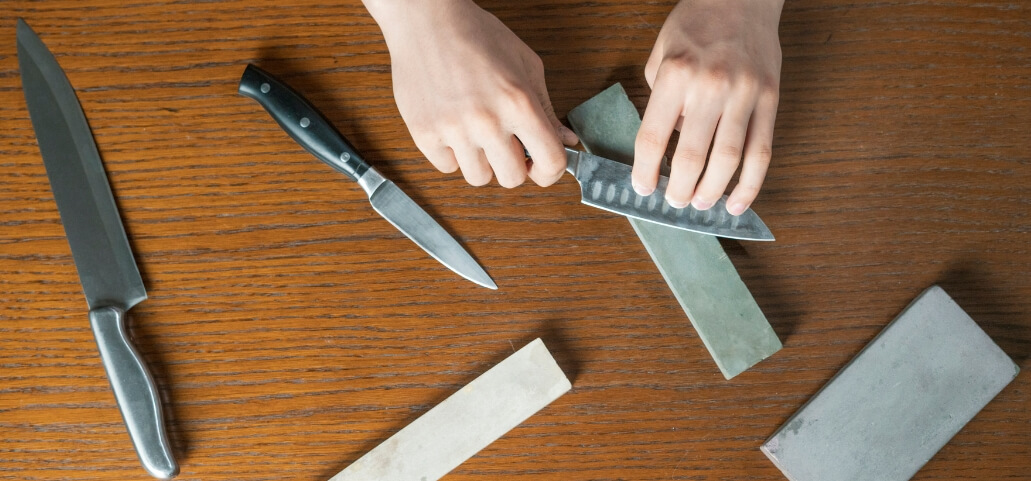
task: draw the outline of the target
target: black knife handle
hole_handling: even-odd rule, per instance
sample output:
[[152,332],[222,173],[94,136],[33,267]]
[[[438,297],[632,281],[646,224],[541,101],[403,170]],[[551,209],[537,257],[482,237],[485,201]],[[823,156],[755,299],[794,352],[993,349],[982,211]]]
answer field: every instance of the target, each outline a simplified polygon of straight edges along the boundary
[[309,101],[289,86],[267,72],[253,65],[248,65],[241,78],[238,90],[240,94],[253,99],[263,106],[278,124],[300,145],[324,162],[356,181],[369,169],[369,165],[354,148]]
[[142,465],[152,477],[165,480],[173,478],[179,471],[166,435],[160,399],[154,380],[139,354],[129,340],[125,324],[125,311],[115,307],[104,307],[91,310],[89,316],[91,325],[107,375],[129,434]]

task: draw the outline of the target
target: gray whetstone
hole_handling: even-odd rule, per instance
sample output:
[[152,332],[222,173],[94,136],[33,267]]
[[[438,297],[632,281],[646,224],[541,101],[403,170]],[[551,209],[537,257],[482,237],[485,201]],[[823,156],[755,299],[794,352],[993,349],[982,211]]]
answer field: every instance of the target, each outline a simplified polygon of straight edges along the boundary
[[[730,379],[781,349],[782,344],[715,237],[690,232],[630,218],[630,222],[725,378]],[[616,84],[569,112],[569,122],[589,152],[621,162],[632,163],[635,138],[641,122],[639,114],[620,84]]]
[[915,300],[762,446],[762,450],[791,481],[877,480],[882,481],[908,480],[998,393],[1016,377],[1019,368],[939,286],[931,286]]
[[571,385],[541,340],[537,339],[496,365],[334,476],[330,481],[436,481],[569,390]]

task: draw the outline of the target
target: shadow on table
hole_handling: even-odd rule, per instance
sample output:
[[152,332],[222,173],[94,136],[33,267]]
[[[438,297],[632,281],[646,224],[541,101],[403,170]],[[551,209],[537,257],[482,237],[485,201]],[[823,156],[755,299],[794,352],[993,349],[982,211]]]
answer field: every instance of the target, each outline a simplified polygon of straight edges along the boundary
[[1022,370],[1031,368],[1028,361],[1031,356],[1031,313],[1022,311],[1021,294],[1005,285],[1000,285],[999,280],[974,262],[968,262],[951,267],[936,281],[977,323]]

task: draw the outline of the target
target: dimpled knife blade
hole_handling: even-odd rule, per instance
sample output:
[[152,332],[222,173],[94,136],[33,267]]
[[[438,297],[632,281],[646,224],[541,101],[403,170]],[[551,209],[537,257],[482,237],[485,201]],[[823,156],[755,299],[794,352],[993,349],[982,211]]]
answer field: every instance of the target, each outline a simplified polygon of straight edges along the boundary
[[581,186],[583,203],[598,208],[638,219],[707,235],[744,240],[773,241],[774,237],[768,228],[754,211],[750,208],[738,216],[731,215],[726,208],[727,196],[723,196],[709,209],[701,211],[689,206],[682,208],[674,208],[664,200],[669,178],[660,174],[655,192],[647,196],[638,195],[631,187],[631,165],[566,147],[567,171],[573,174]]

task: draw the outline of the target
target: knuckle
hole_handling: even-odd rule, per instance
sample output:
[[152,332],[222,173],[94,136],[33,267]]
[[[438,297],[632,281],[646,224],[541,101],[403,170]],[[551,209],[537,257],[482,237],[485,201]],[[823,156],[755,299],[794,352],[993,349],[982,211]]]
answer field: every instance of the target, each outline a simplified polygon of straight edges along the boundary
[[489,171],[485,172],[471,172],[467,171],[463,171],[463,175],[468,183],[473,186],[483,186],[489,183],[492,177],[492,175]]
[[538,186],[543,187],[547,187],[557,182],[560,177],[561,176],[553,175],[551,176],[539,176],[534,181]]
[[706,74],[709,81],[714,85],[722,87],[729,86],[732,80],[733,73],[729,65],[722,63],[718,63],[708,67]]
[[755,198],[758,194],[760,189],[760,185],[752,183],[740,183],[735,189],[735,193],[739,196],[743,198],[746,202],[749,202]]
[[714,152],[719,156],[727,159],[734,160],[740,159],[742,155],[742,150],[741,146],[736,145],[732,144],[721,144],[715,148]]
[[504,98],[507,107],[518,112],[524,112],[533,110],[533,104],[536,100],[536,98],[525,90],[520,88],[521,89],[511,89],[506,92]]
[[446,137],[463,132],[465,129],[466,120],[469,116],[456,113],[452,115],[446,115],[437,120],[433,123],[420,125],[419,130],[420,134],[426,137],[433,137],[435,136]]
[[642,128],[638,133],[636,140],[636,144],[641,147],[650,148],[661,149],[665,147],[666,141],[661,134],[656,130],[648,128]]
[[777,100],[779,97],[779,79],[775,76],[764,76],[757,79],[759,94],[769,100]]
[[458,163],[450,155],[441,153],[433,156],[427,156],[427,158],[433,166],[443,173],[452,173],[459,169]]
[[656,61],[652,59],[649,59],[645,66],[644,73],[645,78],[649,86],[652,87],[654,86],[654,81],[656,77],[658,69],[658,66]]
[[409,131],[416,142],[427,139],[432,136],[432,129],[425,124],[421,123],[408,123],[407,125]]
[[510,189],[517,187],[524,183],[526,176],[525,172],[513,172],[503,176],[498,175],[498,182],[502,187]]
[[692,147],[687,147],[678,150],[674,155],[673,164],[678,163],[688,168],[692,171],[696,170],[700,171],[705,162],[706,152]]
[[481,132],[494,132],[500,129],[500,123],[496,115],[489,110],[482,108],[473,108],[467,112],[464,122],[460,122],[458,126],[451,126],[457,130],[466,130],[465,122],[471,126],[474,131]]
[[695,57],[684,54],[665,57],[658,69],[660,75],[681,75],[690,73],[696,70],[698,62]]
[[768,144],[763,144],[758,147],[753,155],[749,158],[749,162],[765,167],[769,166],[772,160],[772,147]]
[[[535,163],[534,167],[544,176],[550,179],[553,178],[557,179],[565,170],[565,166],[554,162],[539,163]],[[549,185],[554,182],[553,180]]]
[[542,58],[538,55],[534,53],[529,54],[529,65],[532,70],[536,72],[544,72],[544,64]]

